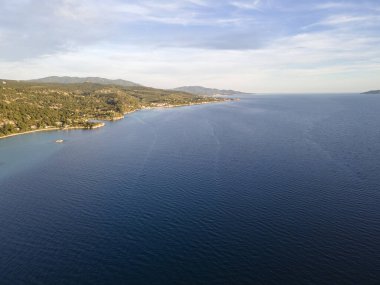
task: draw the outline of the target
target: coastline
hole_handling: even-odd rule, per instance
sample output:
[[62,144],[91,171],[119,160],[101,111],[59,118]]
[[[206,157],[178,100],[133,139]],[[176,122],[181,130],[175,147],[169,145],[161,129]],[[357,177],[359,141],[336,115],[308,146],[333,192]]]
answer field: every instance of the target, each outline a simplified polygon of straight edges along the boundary
[[79,129],[88,130],[97,129],[105,126],[105,124],[103,123],[93,127],[90,129],[86,127],[72,127],[62,128],[54,127],[43,129],[38,129],[24,132],[16,133],[11,134],[3,136],[0,137],[0,140],[17,136],[30,134],[40,132],[58,131],[73,130]]
[[124,119],[126,115],[128,115],[139,111],[146,110],[163,109],[176,108],[183,107],[187,107],[196,105],[211,104],[226,102],[232,101],[236,101],[239,99],[224,99],[226,100],[218,101],[211,101],[195,103],[185,104],[176,105],[172,105],[152,106],[144,107],[131,111],[130,111],[123,113],[123,116],[115,117],[110,121],[116,121]]
[[[111,122],[114,121],[125,119],[125,115],[126,115],[142,110],[163,109],[171,108],[182,107],[207,104],[218,103],[229,101],[234,101],[232,100],[225,100],[221,101],[211,101],[195,103],[186,104],[178,105],[165,105],[144,107],[131,111],[125,112],[122,116],[116,117],[110,120]],[[63,128],[55,127],[51,127],[43,129],[38,129],[24,132],[9,134],[10,135],[1,136],[0,139],[5,139],[17,136],[30,134],[40,132],[56,131],[63,130],[61,131],[68,130],[74,130],[78,129],[89,130],[97,129],[105,126],[105,123],[101,123],[97,125],[96,125],[91,128],[76,126],[78,127],[71,127]]]

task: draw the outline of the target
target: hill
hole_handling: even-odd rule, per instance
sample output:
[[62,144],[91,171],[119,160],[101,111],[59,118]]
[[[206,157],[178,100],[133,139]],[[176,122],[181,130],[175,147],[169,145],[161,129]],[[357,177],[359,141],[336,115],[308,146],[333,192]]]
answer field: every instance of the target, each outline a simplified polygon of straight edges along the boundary
[[209,96],[218,95],[236,95],[249,94],[243,92],[232,90],[224,90],[212,88],[208,88],[200,86],[184,86],[182,87],[174,88],[173,90],[179,91],[186,92],[197,95],[205,95]]
[[362,94],[380,94],[380,90],[373,90],[369,91],[361,93]]
[[223,99],[198,96],[183,92],[157,89],[140,86],[125,87],[114,85],[106,85],[91,83],[63,84],[5,80],[0,80],[0,137],[32,131],[55,129],[60,128],[64,129],[73,128],[90,128],[97,127],[93,120],[113,120],[123,118],[124,114],[133,111],[146,108],[182,106],[210,102],[223,101]]
[[62,77],[56,76],[49,76],[51,77],[47,77],[39,79],[29,80],[29,82],[46,83],[68,84],[88,83],[92,83],[104,85],[115,85],[125,87],[137,86],[141,86],[141,85],[133,82],[120,79],[112,80],[104,78],[96,77],[70,77],[66,76]]

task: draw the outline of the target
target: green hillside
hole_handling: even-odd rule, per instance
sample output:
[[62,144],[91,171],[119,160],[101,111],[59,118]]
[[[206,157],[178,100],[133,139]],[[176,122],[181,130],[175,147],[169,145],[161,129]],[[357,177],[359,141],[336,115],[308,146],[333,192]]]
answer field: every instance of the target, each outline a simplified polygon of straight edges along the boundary
[[221,99],[200,97],[188,93],[156,89],[139,86],[127,87],[89,83],[75,84],[56,84],[36,83],[21,81],[0,80],[0,137],[11,134],[34,130],[40,130],[52,128],[67,128],[74,127],[93,128],[92,120],[112,120],[122,117],[125,113],[144,108],[159,107],[168,107],[218,101]]

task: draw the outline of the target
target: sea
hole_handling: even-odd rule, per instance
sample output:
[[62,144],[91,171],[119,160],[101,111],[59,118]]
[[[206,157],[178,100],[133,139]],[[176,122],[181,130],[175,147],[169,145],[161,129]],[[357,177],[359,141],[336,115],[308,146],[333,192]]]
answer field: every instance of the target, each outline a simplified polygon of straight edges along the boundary
[[235,284],[240,285],[249,284],[380,284],[380,96],[359,94],[259,94],[240,96],[238,101],[175,108],[138,111],[117,122],[108,122],[104,128],[90,131],[78,130],[37,133],[0,140],[0,284]]

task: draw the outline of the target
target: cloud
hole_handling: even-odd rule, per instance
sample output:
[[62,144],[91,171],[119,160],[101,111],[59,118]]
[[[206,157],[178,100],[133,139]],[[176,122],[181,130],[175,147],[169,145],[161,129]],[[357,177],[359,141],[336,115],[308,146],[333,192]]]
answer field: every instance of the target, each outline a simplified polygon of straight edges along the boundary
[[314,6],[313,8],[316,9],[322,9],[320,10],[327,9],[340,9],[353,8],[357,7],[357,5],[353,3],[341,2],[328,2],[324,3],[320,3]]
[[234,1],[230,4],[240,9],[258,10],[260,10],[260,8],[262,4],[262,0],[253,0],[249,1]]
[[380,27],[377,1],[368,0],[360,5],[355,1],[320,1],[296,2],[292,0],[181,0],[177,1],[161,0],[108,0],[2,0],[0,23],[0,78],[29,78],[52,75],[101,76],[127,79],[158,87],[174,87],[178,85],[200,84],[224,88],[232,88],[256,91],[292,91],[304,89],[323,90],[341,90],[349,87],[356,90],[362,87],[375,85],[375,77],[379,78],[380,51],[376,48],[380,45]]
[[312,6],[312,9],[321,10],[330,10],[351,11],[361,11],[365,10],[370,11],[370,10],[374,11],[380,8],[378,1],[337,1],[335,2],[323,2]]
[[[12,60],[44,55],[62,51],[68,51],[104,42],[114,42],[123,41],[137,44],[136,40],[140,40],[141,44],[147,44],[150,38],[155,39],[148,44],[153,45],[181,45],[185,42],[182,38],[187,34],[190,39],[194,33],[197,37],[192,46],[198,46],[204,43],[205,47],[214,46],[218,42],[214,38],[220,38],[222,33],[231,34],[235,28],[243,23],[250,24],[251,16],[241,17],[228,11],[217,1],[186,0],[178,1],[154,1],[148,0],[134,1],[108,0],[110,1],[90,0],[77,1],[71,0],[14,0],[3,0],[3,14],[0,18],[0,33],[3,40],[0,44],[0,58]],[[200,28],[208,33],[199,32]],[[235,48],[239,44],[235,42]]]
[[128,42],[135,45],[149,45],[153,47],[165,46],[196,47],[223,49],[227,48],[238,49],[257,48],[259,38],[264,38],[260,33],[260,23],[251,15],[243,15],[228,8],[227,3],[222,1],[183,0],[174,2],[168,0],[154,1],[150,0],[132,1],[111,0],[107,1],[93,0],[76,1],[72,0],[32,0],[28,1],[18,0],[5,0],[4,16],[0,18],[0,33],[3,40],[0,44],[0,58],[10,60],[23,59],[50,54],[63,51],[70,51],[106,42]]
[[373,26],[380,25],[380,16],[370,15],[359,15],[361,16],[353,15],[335,15],[328,17],[316,23],[311,24],[303,28],[306,29],[318,26],[326,26],[337,27],[342,26],[346,27],[349,25],[353,25],[357,26],[353,28],[357,29],[360,26]]
[[28,70],[36,70],[35,78],[54,74],[80,76],[86,75],[116,78],[120,77],[150,86],[168,88],[184,85],[198,84],[213,87],[232,88],[255,92],[299,92],[307,90],[317,92],[359,91],[376,87],[378,77],[380,73],[380,50],[376,48],[380,43],[380,39],[358,34],[354,36],[350,32],[337,34],[332,31],[321,31],[294,35],[277,39],[267,46],[253,50],[215,50],[195,48],[183,48],[165,47],[153,51],[149,48],[137,48],[126,45],[106,45],[95,48],[89,47],[78,52],[61,53],[27,61],[20,64],[7,65],[12,73],[6,73],[17,78],[30,78]]

